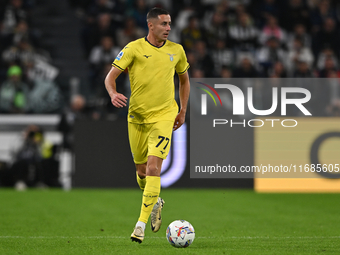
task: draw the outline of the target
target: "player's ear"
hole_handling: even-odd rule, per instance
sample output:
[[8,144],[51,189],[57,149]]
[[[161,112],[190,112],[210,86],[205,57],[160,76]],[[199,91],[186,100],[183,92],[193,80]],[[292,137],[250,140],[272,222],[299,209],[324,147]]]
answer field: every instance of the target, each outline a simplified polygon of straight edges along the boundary
[[152,30],[154,25],[151,19],[147,21],[149,22],[147,23],[149,31],[150,30]]

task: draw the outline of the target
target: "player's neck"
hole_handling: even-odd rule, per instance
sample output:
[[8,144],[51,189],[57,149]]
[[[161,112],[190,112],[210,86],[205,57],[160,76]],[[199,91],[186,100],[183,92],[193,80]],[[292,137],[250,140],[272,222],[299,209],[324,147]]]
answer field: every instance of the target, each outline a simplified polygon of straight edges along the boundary
[[162,41],[158,41],[153,35],[149,33],[147,36],[147,38],[148,42],[154,46],[159,47],[163,46],[165,42],[166,41],[160,40]]

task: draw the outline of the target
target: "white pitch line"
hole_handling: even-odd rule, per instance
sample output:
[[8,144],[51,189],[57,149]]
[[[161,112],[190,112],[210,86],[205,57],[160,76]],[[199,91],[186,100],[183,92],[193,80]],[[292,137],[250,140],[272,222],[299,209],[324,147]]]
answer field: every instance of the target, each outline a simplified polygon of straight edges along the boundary
[[[215,237],[201,237],[199,236],[195,238],[204,239],[258,239],[340,239],[340,236],[285,236],[281,237],[273,236],[275,237],[265,236],[237,236]],[[126,236],[0,236],[0,239],[127,239],[130,237]],[[147,237],[145,238],[152,239],[161,239],[166,238],[165,236],[163,237]]]

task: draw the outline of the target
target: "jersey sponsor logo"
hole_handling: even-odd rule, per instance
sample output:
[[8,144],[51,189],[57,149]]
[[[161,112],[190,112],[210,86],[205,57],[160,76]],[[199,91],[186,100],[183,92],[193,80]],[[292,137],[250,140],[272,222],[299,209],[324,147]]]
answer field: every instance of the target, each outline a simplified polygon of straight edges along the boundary
[[116,60],[120,60],[122,57],[124,53],[122,50],[118,55],[117,54]]
[[166,152],[163,151],[159,151],[163,154]]
[[170,56],[170,61],[173,61],[174,58],[172,57],[176,55],[177,54],[170,54],[168,53],[166,54]]
[[147,59],[153,55],[142,55],[147,58]]

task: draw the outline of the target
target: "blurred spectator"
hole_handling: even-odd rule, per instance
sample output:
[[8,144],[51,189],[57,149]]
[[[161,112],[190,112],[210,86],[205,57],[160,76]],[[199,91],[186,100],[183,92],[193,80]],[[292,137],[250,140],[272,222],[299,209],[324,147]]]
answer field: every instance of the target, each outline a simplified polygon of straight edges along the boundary
[[193,69],[192,72],[192,78],[204,78],[206,77],[204,71],[205,70],[197,69]]
[[273,64],[279,61],[283,63],[286,65],[287,58],[287,54],[284,50],[279,47],[279,42],[277,38],[276,37],[272,37],[267,40],[266,46],[262,47],[258,52],[257,55],[257,60],[260,65],[264,68],[264,72],[267,73],[267,70],[273,66]]
[[56,152],[56,146],[55,146],[44,139],[44,134],[41,128],[32,124],[26,128],[24,132],[24,140],[23,144],[17,153],[16,152],[15,160],[10,170],[14,178],[15,188],[20,191],[25,190],[27,186],[32,187],[46,187],[46,185],[57,187],[61,186],[58,180],[59,175],[58,162],[55,158]]
[[94,81],[101,71],[106,64],[109,63],[111,64],[112,62],[118,54],[120,50],[120,48],[116,47],[112,38],[108,36],[103,36],[105,37],[102,37],[100,45],[94,47],[91,51],[89,58],[89,63],[90,61],[92,71],[91,72],[91,80]]
[[319,0],[319,1],[316,8],[311,12],[312,34],[314,34],[320,31],[326,19],[329,18],[336,20],[337,16],[335,11],[331,6],[330,0]]
[[195,52],[196,62],[195,66],[196,68],[204,71],[205,77],[214,77],[215,73],[214,72],[214,63],[212,58],[207,49],[206,44],[204,41],[198,41],[195,45]]
[[321,1],[319,0],[306,0],[306,2],[310,10],[311,10],[315,8],[316,8],[317,4]]
[[228,22],[227,17],[222,14],[224,13],[217,10],[213,12],[211,16],[207,16],[205,19],[204,23],[204,27],[206,35],[205,37],[208,43],[209,48],[210,47],[214,47],[215,44],[217,39],[227,40],[228,34]]
[[296,78],[310,78],[314,77],[314,76],[310,68],[308,63],[308,59],[303,59],[305,58],[301,57],[297,60],[296,64],[296,68],[293,74],[293,77]]
[[278,24],[278,22],[277,18],[273,16],[269,16],[267,19],[267,23],[266,24],[262,30],[259,36],[259,42],[264,45],[268,40],[270,38],[274,37],[278,40],[279,44],[284,46],[286,43],[287,38],[286,33]]
[[[175,1],[161,0],[146,0],[146,4],[151,8],[153,7],[157,7],[168,10],[171,14],[173,10],[172,9],[174,4],[173,2]],[[183,7],[183,6],[184,5],[180,6]]]
[[30,62],[37,60],[40,60],[45,62],[49,62],[50,58],[49,53],[43,50],[39,49],[38,50],[34,48],[26,38],[22,38],[21,40],[16,46],[14,45],[5,50],[2,55],[2,59],[4,63],[8,66],[12,65],[17,64],[24,66]]
[[62,102],[63,102],[61,93],[56,83],[51,80],[44,79],[38,79],[34,81],[33,86],[29,94],[30,110],[33,113],[57,113],[62,107]]
[[314,57],[310,49],[306,47],[305,48],[301,39],[295,38],[293,48],[289,50],[288,55],[287,67],[290,72],[292,72],[296,69],[299,59],[304,59],[306,62],[309,68],[311,68],[314,60]]
[[[204,15],[202,15],[202,22],[203,28],[209,30],[214,28],[210,28],[215,24],[223,23],[223,24],[228,26],[230,22],[232,22],[237,19],[236,18],[235,9],[231,8],[228,0],[221,0],[213,7],[215,8],[205,8],[204,11]],[[215,15],[218,14],[218,16]],[[201,1],[196,1],[199,2]]]
[[118,0],[93,0],[91,5],[89,6],[88,13],[91,17],[97,17],[104,13],[111,13],[116,15],[120,13],[121,14],[124,9],[120,1]]
[[51,144],[52,143],[46,142],[45,139],[42,148],[43,154],[42,152],[43,158],[42,162],[43,176],[43,184],[47,185],[49,187],[56,187],[60,188],[62,186],[59,180],[59,159],[58,155],[59,151],[59,146]]
[[66,107],[65,108],[63,113],[62,113],[60,121],[58,125],[57,130],[63,133],[63,148],[73,150],[74,140],[73,127],[76,120],[77,119],[87,119],[88,117],[88,110],[86,106],[86,100],[83,96],[78,94],[79,95],[75,95],[71,98],[70,105]]
[[12,46],[4,51],[2,57],[3,61],[8,65],[11,65],[18,64],[22,65],[32,59],[34,59],[36,53],[34,49],[30,43],[25,39],[22,39],[18,44],[17,46]]
[[101,43],[100,42],[100,41],[103,36],[109,36],[115,39],[115,35],[116,29],[112,24],[111,19],[111,15],[108,13],[101,13],[96,17],[95,18],[95,22],[89,22],[86,26],[82,33],[83,43],[85,50],[86,55],[87,57],[93,47]]
[[[93,83],[93,90],[94,94],[97,99],[104,99],[108,100],[111,105],[111,101],[105,88],[105,86],[103,86],[103,81],[104,81],[107,74],[110,70],[112,66],[111,62],[107,62],[109,63],[104,64],[100,70],[99,68],[99,72],[97,76]],[[126,75],[123,71],[118,78],[117,83],[116,81],[117,91],[125,95],[124,86],[124,80]]]
[[318,56],[317,63],[317,68],[320,70],[325,68],[325,62],[327,58],[332,58],[333,61],[335,66],[338,66],[338,61],[336,56],[335,55],[333,50],[329,48],[326,48],[322,50]]
[[228,78],[228,79],[233,77],[232,70],[226,66],[222,66],[220,73],[220,78]]
[[319,75],[320,78],[334,78],[334,73],[335,75],[335,77],[340,77],[338,68],[337,67],[335,63],[333,58],[331,57],[329,57],[325,59],[325,61],[324,68],[320,70]]
[[59,73],[59,69],[50,64],[46,61],[37,57],[37,55],[35,55],[35,59],[29,59],[24,65],[24,69],[26,76],[26,81],[30,86],[34,86],[34,82],[43,80],[51,81],[55,80]]
[[29,42],[36,48],[40,46],[39,40],[41,39],[40,35],[38,31],[31,28],[29,28],[27,21],[23,20],[20,20],[17,24],[12,37],[12,43],[15,45],[19,44],[23,39],[27,40]]
[[27,185],[32,186],[39,180],[40,182],[42,179],[42,168],[41,166],[42,156],[40,152],[41,150],[41,144],[43,139],[43,135],[41,130],[36,126],[31,125],[27,128],[24,133],[24,141],[22,146],[16,154],[14,163],[11,168],[11,171],[14,177],[15,185],[16,190],[26,190]]
[[256,69],[255,69],[251,59],[248,57],[243,57],[241,60],[240,65],[235,69],[233,73],[233,77],[237,78],[250,77],[259,77],[259,74]]
[[24,113],[28,112],[30,107],[29,102],[29,86],[21,81],[22,71],[19,66],[11,66],[8,70],[7,75],[8,73],[8,79],[1,85],[0,94],[0,111],[6,113]]
[[303,24],[297,23],[294,27],[294,32],[288,35],[287,44],[288,49],[292,49],[294,46],[294,40],[297,39],[301,40],[304,46],[310,48],[311,48],[311,36],[306,32],[306,28]]
[[276,0],[264,0],[262,1],[255,1],[251,3],[255,6],[251,10],[253,15],[258,21],[258,27],[263,27],[267,20],[269,16],[280,17],[280,9],[278,5]]
[[122,48],[132,41],[140,38],[144,36],[146,36],[146,34],[145,30],[140,28],[135,25],[135,22],[133,18],[128,18],[125,20],[124,27],[125,28],[119,29],[117,31],[117,43],[120,48]]
[[307,7],[304,3],[303,0],[289,0],[286,7],[284,11],[283,10],[284,15],[282,15],[282,27],[286,30],[290,32],[293,31],[294,25],[297,24],[302,24],[307,28],[311,27],[310,26],[309,20],[310,22],[309,11]]
[[[171,5],[172,5],[171,9],[172,9],[171,13],[172,15],[171,16],[173,20],[176,20],[176,27],[177,25],[179,20],[182,20],[183,16],[186,19],[191,16],[190,13],[192,13],[195,9],[195,13],[201,18],[203,14],[206,10],[205,7],[201,1],[189,0],[179,0],[175,1],[171,1]],[[184,29],[185,26],[181,26],[181,30]],[[187,14],[184,14],[188,12],[189,16],[187,16]],[[164,0],[161,2],[165,1],[170,2],[170,1]],[[182,16],[182,18],[179,17]]]
[[135,21],[136,22],[136,26],[146,31],[148,28],[146,18],[149,8],[147,5],[145,0],[138,0],[134,1],[135,5],[133,9],[128,13],[128,16],[132,17]]
[[82,12],[89,9],[89,6],[92,4],[93,0],[68,0],[69,3],[72,8],[79,8]]
[[35,47],[39,47],[40,45],[39,39],[40,40],[41,39],[40,32],[36,29],[29,28],[29,26],[26,20],[19,20],[16,25],[16,26],[11,33],[5,33],[0,29],[0,44],[1,42],[0,50],[6,49],[12,45],[17,45],[23,40],[25,40],[29,42]]
[[170,40],[176,41],[180,41],[180,32],[188,26],[188,21],[191,16],[195,16],[196,14],[194,10],[190,5],[188,6],[184,4],[186,6],[185,8],[183,7],[178,10],[178,14],[175,20],[173,16],[170,17],[172,17],[173,25],[171,26],[171,30],[172,30],[169,36],[173,38],[175,38]]
[[216,7],[216,11],[220,12],[226,19],[231,18],[227,16],[233,16],[234,12],[232,9],[232,7],[230,5],[230,0],[221,0],[217,3]]
[[258,37],[258,31],[256,27],[252,24],[252,21],[250,17],[247,13],[241,13],[238,18],[238,22],[234,25],[230,26],[229,31],[229,36],[232,43],[232,45],[236,50],[245,51],[255,51],[257,45]]
[[268,75],[269,77],[274,78],[287,78],[287,72],[282,62],[278,61],[277,62],[276,61],[270,70],[269,68]]
[[185,50],[191,50],[196,42],[202,39],[202,34],[201,30],[199,26],[199,21],[197,17],[193,16],[192,15],[189,19],[189,23],[187,27],[182,30],[181,35],[181,43]]
[[323,24],[322,30],[318,32],[313,38],[313,50],[315,55],[318,55],[322,49],[326,48],[330,48],[334,51],[337,56],[339,56],[339,52],[340,38],[339,31],[337,30],[335,20],[331,18],[326,18]]
[[188,69],[189,75],[190,77],[192,74],[191,70],[195,69],[196,67],[196,63],[197,63],[195,54],[193,50],[192,51],[188,51],[186,52],[187,58],[188,64],[189,62],[190,68]]
[[10,34],[13,33],[15,28],[20,20],[24,20],[28,21],[29,17],[29,13],[28,12],[23,6],[23,1],[21,0],[10,0],[6,7],[5,8],[3,13],[3,17],[0,16],[0,17],[2,21],[2,33]]
[[[92,118],[97,119],[101,118],[112,119],[116,118],[117,116],[125,118],[127,108],[122,108],[118,109],[112,105],[111,100],[107,92],[103,83],[107,74],[112,67],[112,63],[106,63],[103,67],[93,83],[93,95],[88,102],[88,108],[91,108],[92,112]],[[123,72],[119,75],[116,81],[117,91],[129,97],[130,90],[127,87],[126,81],[127,73]]]
[[220,73],[222,66],[226,66],[233,67],[234,63],[235,60],[233,51],[225,46],[225,44],[224,40],[220,39],[218,39],[216,43],[215,49],[213,51],[213,58],[215,65],[215,69],[216,73]]
[[237,20],[237,18],[243,14],[245,14],[247,12],[246,5],[241,2],[247,2],[247,0],[243,1],[241,1],[235,0],[239,2],[238,3],[235,7],[235,15],[236,13],[235,20],[234,18],[231,22],[235,23]]

